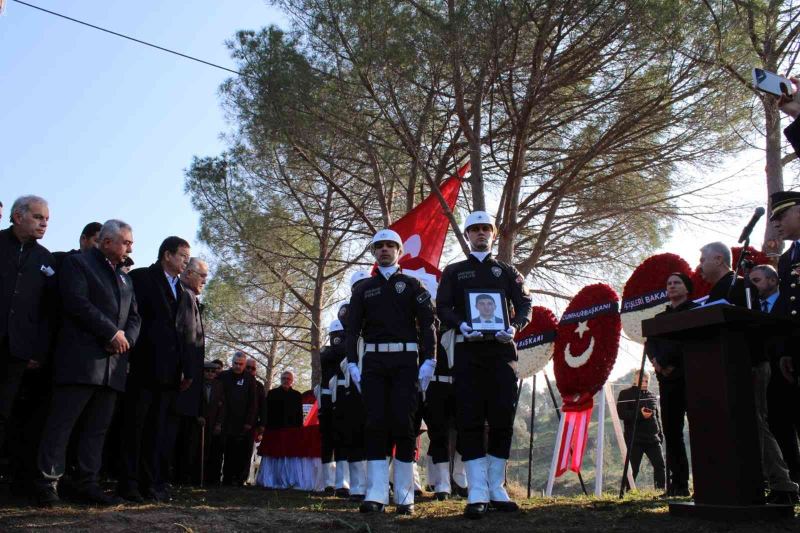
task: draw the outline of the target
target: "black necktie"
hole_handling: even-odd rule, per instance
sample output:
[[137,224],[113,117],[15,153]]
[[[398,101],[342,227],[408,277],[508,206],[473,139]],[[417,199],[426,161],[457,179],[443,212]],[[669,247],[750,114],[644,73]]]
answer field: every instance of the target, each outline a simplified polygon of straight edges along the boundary
[[791,248],[791,252],[790,256],[791,262],[794,262],[798,260],[798,255],[800,255],[798,252],[798,245],[797,241],[796,241],[792,243]]

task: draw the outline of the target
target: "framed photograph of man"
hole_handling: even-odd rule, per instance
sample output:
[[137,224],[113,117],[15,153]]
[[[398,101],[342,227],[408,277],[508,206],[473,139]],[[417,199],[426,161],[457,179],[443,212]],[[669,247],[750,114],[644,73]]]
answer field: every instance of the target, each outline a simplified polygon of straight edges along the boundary
[[486,336],[493,336],[497,331],[506,330],[509,324],[508,313],[505,303],[504,291],[496,289],[478,290],[473,289],[466,291],[466,304],[469,315],[469,324],[474,330],[484,332]]

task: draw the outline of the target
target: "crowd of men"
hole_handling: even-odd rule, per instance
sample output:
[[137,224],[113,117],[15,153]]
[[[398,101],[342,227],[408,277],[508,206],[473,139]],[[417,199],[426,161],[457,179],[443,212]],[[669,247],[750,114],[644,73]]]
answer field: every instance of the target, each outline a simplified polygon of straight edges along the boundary
[[[249,476],[254,445],[266,427],[288,424],[278,413],[294,398],[291,424],[298,424],[299,394],[291,390],[292,372],[283,375],[285,385],[267,393],[257,378],[256,360],[239,351],[233,356],[230,370],[223,371],[222,361],[205,362],[205,336],[201,295],[208,276],[207,262],[192,256],[188,241],[171,235],[162,241],[154,264],[132,270],[133,229],[121,220],[87,223],[80,235],[78,249],[52,254],[38,242],[46,233],[49,217],[48,201],[38,196],[22,196],[13,203],[9,212],[10,226],[0,231],[0,449],[5,459],[3,475],[12,481],[12,495],[29,494],[41,506],[50,506],[63,497],[86,503],[109,505],[125,500],[134,502],[170,500],[169,482],[242,485]],[[114,496],[100,487],[101,474],[118,480]],[[272,422],[267,416],[269,402],[275,405]]]

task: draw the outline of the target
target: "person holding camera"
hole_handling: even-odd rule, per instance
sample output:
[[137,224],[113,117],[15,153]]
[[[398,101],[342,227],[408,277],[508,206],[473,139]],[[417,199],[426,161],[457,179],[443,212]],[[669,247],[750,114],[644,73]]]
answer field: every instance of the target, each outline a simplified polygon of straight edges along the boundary
[[[664,439],[656,396],[648,390],[650,376],[647,371],[641,374],[637,370],[633,378],[632,386],[619,392],[617,400],[617,411],[624,424],[625,441],[630,450],[630,463],[634,480],[638,474],[643,455],[647,455],[654,470],[654,484],[656,489],[665,489],[665,466],[661,444]],[[637,394],[639,395],[638,410],[636,404]],[[636,427],[636,431],[634,436],[634,423]]]

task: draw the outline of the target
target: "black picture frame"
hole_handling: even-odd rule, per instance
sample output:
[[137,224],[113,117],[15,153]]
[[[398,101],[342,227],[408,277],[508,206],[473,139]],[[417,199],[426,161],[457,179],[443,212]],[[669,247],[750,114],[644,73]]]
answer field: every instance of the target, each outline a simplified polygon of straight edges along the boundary
[[[465,307],[467,315],[467,322],[474,331],[481,331],[485,338],[493,338],[498,331],[504,331],[508,329],[509,325],[509,316],[504,289],[469,289],[465,291]],[[489,323],[477,321],[481,313],[477,305],[478,300],[486,300],[485,296],[491,297],[495,304],[493,315],[494,319]]]

